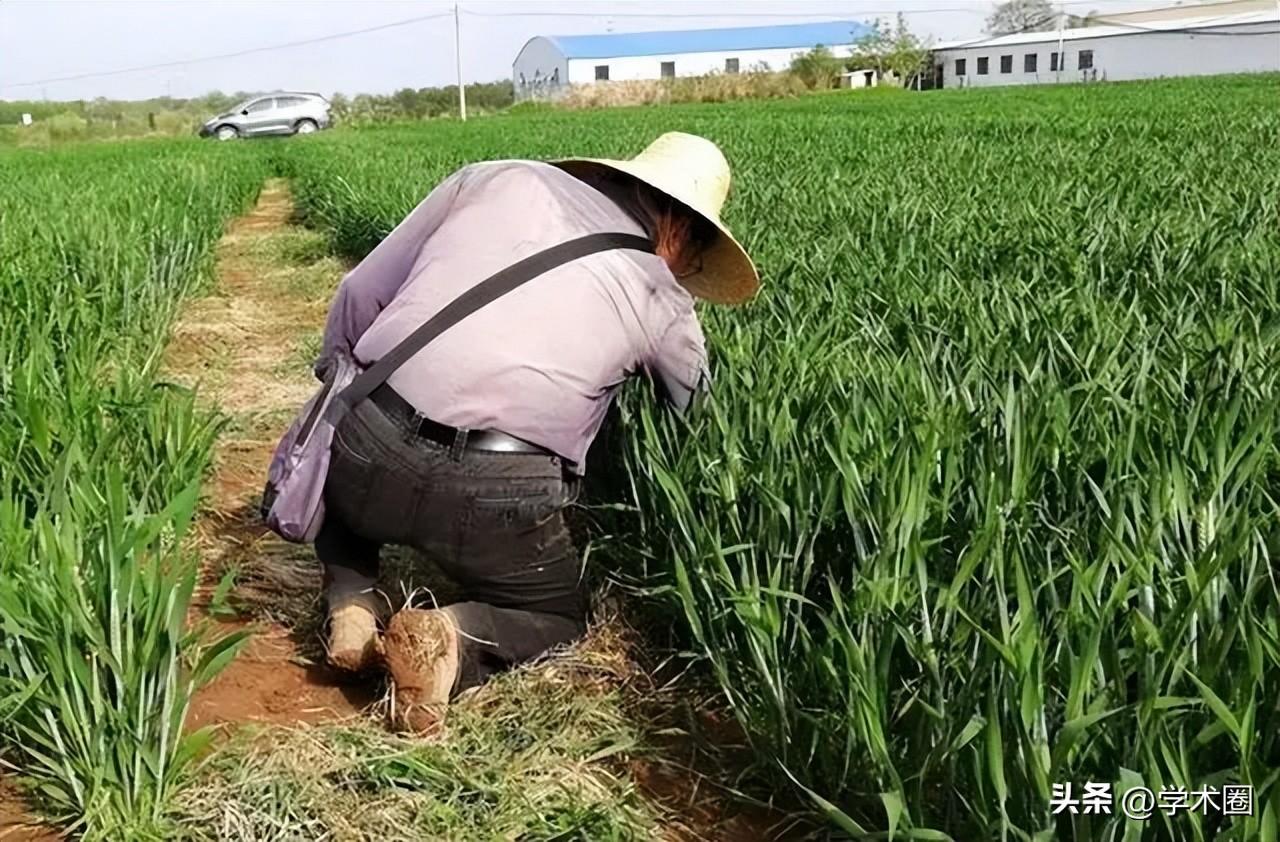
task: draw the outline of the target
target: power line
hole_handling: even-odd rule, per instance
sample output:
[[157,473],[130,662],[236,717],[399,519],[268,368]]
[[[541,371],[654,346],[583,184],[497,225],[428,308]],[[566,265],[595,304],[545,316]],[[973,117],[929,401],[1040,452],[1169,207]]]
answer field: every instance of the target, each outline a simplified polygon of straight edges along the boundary
[[[544,17],[567,18],[671,18],[675,19],[692,18],[776,19],[781,18],[790,19],[820,17],[836,22],[847,18],[834,19],[831,13],[818,12],[808,13],[723,12],[715,13],[678,12],[666,13],[619,12],[615,13],[597,12],[548,12],[528,11],[494,12],[471,11],[464,9],[461,14],[477,17]],[[982,9],[961,7],[946,7],[948,8],[859,10],[856,16],[861,17],[902,13],[907,14],[963,12],[985,14]],[[1096,0],[1078,0],[1078,3],[1096,2]]]
[[452,11],[410,18],[366,28],[330,34],[313,38],[279,44],[252,48],[233,52],[104,71],[92,72],[13,83],[0,84],[0,88],[19,88],[59,82],[105,77],[225,59],[331,41],[409,25],[429,20],[452,16]]
[[[60,82],[106,77],[226,59],[328,42],[453,16],[458,12],[449,11],[409,18],[355,30],[350,30],[306,39],[218,54],[104,71],[90,72],[11,83],[0,84],[0,88],[21,88]],[[526,17],[579,18],[720,18],[763,19],[822,17],[836,23],[828,13],[775,13],[755,12],[723,13],[658,13],[618,12],[613,13],[525,11],[490,12],[461,9],[460,14],[481,18]],[[1143,32],[1161,32],[1243,37],[1276,34],[1279,30],[1256,32],[1232,32],[1190,28],[1155,28],[1123,23],[1107,23]],[[859,10],[858,17],[892,14],[914,14],[959,12],[983,13],[981,9],[957,7],[922,9]],[[1034,22],[1018,30],[998,36],[989,36],[956,45],[948,49],[980,46],[1005,35],[1026,33],[1057,16],[1053,15]],[[1095,5],[1097,0],[1062,0],[1057,6]]]
[[[567,12],[545,11],[474,11],[463,9],[461,14],[478,17],[532,17],[597,18],[740,18],[744,19],[759,18],[763,19],[819,17],[833,18],[832,13],[822,12],[668,12]],[[921,9],[901,9],[859,10],[852,16],[860,18],[868,16],[883,15],[961,12],[965,13],[988,14],[985,8],[974,8],[974,2],[966,6],[955,6]],[[1064,0],[1056,6],[1097,6],[1098,0]]]
[[[1280,33],[1280,29],[1242,32],[1235,31],[1215,30],[1211,28],[1212,24],[1200,27],[1192,27],[1188,26],[1163,28],[1142,26],[1137,24],[1107,21],[1104,17],[1098,26],[1111,26],[1134,30],[1138,32],[1186,34],[1237,37],[1248,37],[1260,35],[1270,35]],[[1270,23],[1276,23],[1272,20],[1259,20],[1255,21],[1239,21],[1238,25]],[[1229,15],[1211,20],[1229,21]],[[1233,25],[1229,22],[1218,25]]]
[[[218,54],[103,71],[97,71],[9,83],[0,83],[0,88],[22,88],[61,82],[107,77],[214,61],[332,41],[453,16],[453,10],[433,14],[418,16],[365,28],[340,32],[312,38]],[[461,14],[478,17],[661,18],[705,18],[709,17],[764,18],[831,17],[820,13],[801,14],[789,13],[638,13],[622,12],[605,14],[576,12],[484,12],[462,9]],[[950,6],[949,8],[908,10],[907,13],[946,12],[960,11],[977,12],[981,10]],[[860,11],[859,15],[893,14],[895,10]],[[1096,0],[1065,0],[1069,3],[1088,3]]]
[[1226,31],[1217,31],[1205,29],[1189,28],[1163,29],[1139,27],[1128,25],[1122,25],[1139,32],[1185,34],[1222,37],[1251,37],[1280,34],[1280,29],[1275,29],[1259,31],[1238,32]]
[[[1249,37],[1280,34],[1278,29],[1250,32],[1242,32],[1215,30],[1205,27],[1147,27],[1135,24],[1108,21],[1104,16],[1100,16],[1096,28],[1112,27],[1132,30],[1136,33],[1164,33],[1202,35],[1228,37]],[[1016,35],[1039,31],[1050,35],[1057,30],[1040,30],[1036,28],[1056,18],[1056,14],[1035,21],[1020,29],[965,42],[946,45],[947,50],[980,47],[1010,35]],[[1075,40],[1104,37],[1117,34],[1101,32],[1090,35],[1084,35]],[[1077,31],[1089,32],[1095,26],[1075,27]],[[1272,23],[1268,20],[1252,23]],[[1231,16],[1226,16],[1220,20],[1226,20]]]
[[996,35],[990,35],[970,41],[947,45],[945,49],[949,50],[970,48],[983,45],[1007,36],[1039,31],[1050,32],[1054,30],[1040,30],[1036,28],[1058,17],[1056,13],[1038,19],[1016,30]]

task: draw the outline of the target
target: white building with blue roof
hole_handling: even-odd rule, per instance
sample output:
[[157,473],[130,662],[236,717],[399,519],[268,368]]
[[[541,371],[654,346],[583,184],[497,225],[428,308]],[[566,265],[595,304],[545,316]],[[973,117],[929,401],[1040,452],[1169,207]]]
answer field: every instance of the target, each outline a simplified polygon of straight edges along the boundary
[[609,81],[659,79],[720,73],[746,72],[763,66],[773,71],[786,70],[793,58],[821,45],[842,57],[850,56],[859,40],[872,31],[869,24],[845,21],[735,28],[560,36],[536,36],[527,42],[513,62],[513,80],[517,99],[549,94],[568,85]]

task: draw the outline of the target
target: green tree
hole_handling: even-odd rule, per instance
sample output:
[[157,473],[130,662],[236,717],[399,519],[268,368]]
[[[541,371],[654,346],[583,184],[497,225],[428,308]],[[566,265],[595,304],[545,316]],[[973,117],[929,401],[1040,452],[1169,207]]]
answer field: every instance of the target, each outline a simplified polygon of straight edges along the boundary
[[790,66],[790,72],[798,78],[810,89],[823,89],[836,87],[843,67],[843,62],[832,54],[826,46],[819,46],[793,59]]
[[336,118],[340,120],[345,120],[350,114],[350,101],[342,92],[335,92],[329,98],[331,109]]
[[427,116],[426,91],[418,91],[411,88],[404,88],[397,91],[390,97],[389,101],[392,108],[397,114],[415,118]]
[[215,90],[190,101],[191,107],[198,112],[206,112],[210,115],[222,113],[228,110],[239,101],[234,94],[228,94]]
[[872,31],[856,43],[855,52],[845,65],[851,70],[875,69],[882,75],[891,74],[906,86],[925,68],[930,53],[928,44],[910,31],[903,14],[899,13],[893,26],[877,17],[871,25]]
[[1067,14],[1066,19],[1066,28],[1072,28],[1084,27],[1091,25],[1091,20],[1098,15],[1097,9],[1092,9],[1082,16],[1071,14]]
[[1058,13],[1048,0],[1007,0],[998,4],[986,21],[986,32],[995,35],[1032,31],[1044,31],[1056,29],[1058,21]]

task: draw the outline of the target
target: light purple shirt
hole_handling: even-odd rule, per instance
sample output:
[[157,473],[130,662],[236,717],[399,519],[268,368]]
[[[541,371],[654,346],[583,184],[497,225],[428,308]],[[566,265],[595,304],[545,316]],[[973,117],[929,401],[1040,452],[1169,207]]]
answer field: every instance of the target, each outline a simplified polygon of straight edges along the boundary
[[[458,428],[501,430],[582,464],[618,387],[631,375],[643,371],[660,381],[675,405],[682,410],[706,377],[706,343],[690,297],[659,256],[637,251],[621,250],[589,255],[545,273],[465,318],[430,343],[390,377],[388,384],[427,418]],[[338,350],[353,354],[362,365],[370,365],[461,293],[510,264],[553,245],[594,232],[647,233],[637,220],[605,194],[551,164],[528,161],[498,161],[467,166],[445,180],[343,280],[329,312],[322,359]]]

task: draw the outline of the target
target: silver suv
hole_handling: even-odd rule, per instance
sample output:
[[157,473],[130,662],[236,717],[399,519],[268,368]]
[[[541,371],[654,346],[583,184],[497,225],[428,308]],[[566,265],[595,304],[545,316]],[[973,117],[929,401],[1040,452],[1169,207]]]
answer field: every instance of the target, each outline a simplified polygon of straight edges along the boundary
[[330,103],[318,93],[276,92],[247,99],[228,111],[205,122],[198,131],[201,137],[213,136],[221,140],[263,135],[307,134],[331,127]]

